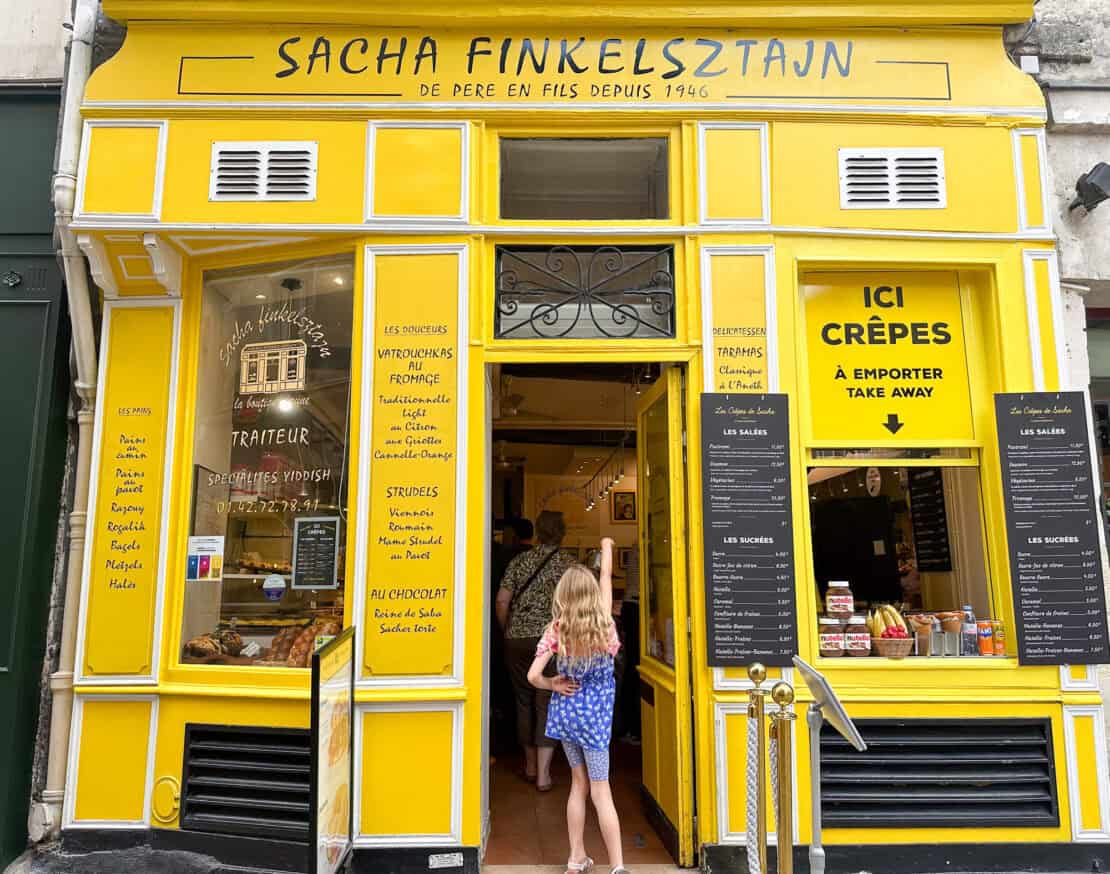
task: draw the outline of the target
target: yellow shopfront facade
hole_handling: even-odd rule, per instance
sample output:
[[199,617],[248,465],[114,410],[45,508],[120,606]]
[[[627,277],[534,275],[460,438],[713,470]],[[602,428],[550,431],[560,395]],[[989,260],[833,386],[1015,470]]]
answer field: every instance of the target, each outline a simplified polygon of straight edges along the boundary
[[[640,397],[640,516],[662,507],[667,536],[650,536],[641,517],[643,787],[678,862],[727,861],[744,848],[746,688],[743,670],[709,667],[703,558],[700,398],[704,392],[787,394],[798,654],[822,670],[857,720],[922,720],[960,751],[944,769],[1006,768],[962,752],[1013,742],[1031,755],[1035,772],[986,775],[996,801],[967,800],[936,783],[907,814],[888,809],[905,786],[879,758],[862,783],[875,791],[825,815],[831,866],[840,847],[931,846],[921,869],[969,845],[1076,859],[1104,858],[1110,837],[1110,781],[1095,667],[1018,665],[993,393],[1067,388],[1060,303],[1046,194],[1041,93],[1004,55],[1000,25],[1029,17],[1028,3],[621,6],[612,9],[418,5],[387,14],[337,4],[170,4],[117,0],[104,8],[129,26],[123,50],[92,75],[81,107],[85,123],[74,228],[104,300],[98,409],[64,826],[68,833],[124,830],[231,834],[253,799],[276,823],[239,832],[254,838],[295,837],[296,808],[248,781],[220,795],[235,760],[296,766],[285,730],[308,726],[308,655],[316,638],[356,626],[353,816],[357,865],[477,865],[490,825],[487,704],[492,407],[500,368],[650,364],[655,384]],[[834,564],[821,548],[867,477],[895,504],[909,500],[923,469],[943,479],[952,558],[919,573],[921,607],[954,610],[969,602],[1009,632],[1005,657],[836,659],[818,655],[818,605]],[[797,842],[809,841],[808,741],[800,731],[795,761]]]

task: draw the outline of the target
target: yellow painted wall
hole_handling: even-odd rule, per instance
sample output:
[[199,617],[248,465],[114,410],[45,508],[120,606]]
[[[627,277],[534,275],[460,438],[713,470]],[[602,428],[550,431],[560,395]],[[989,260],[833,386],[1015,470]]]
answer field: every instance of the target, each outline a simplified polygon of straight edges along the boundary
[[149,700],[100,700],[94,697],[78,698],[80,711],[80,733],[76,763],[74,821],[111,821],[142,822],[145,814],[145,792],[153,702]]
[[[226,239],[193,243],[203,254],[186,259],[180,435],[191,435],[200,276],[209,267],[297,258],[328,251],[356,251],[361,266],[364,245],[465,244],[470,273],[467,457],[467,581],[463,665],[453,664],[451,613],[433,638],[396,645],[369,634],[364,659],[375,676],[460,672],[460,688],[360,689],[362,739],[360,828],[365,835],[445,834],[452,829],[452,791],[460,798],[462,844],[480,843],[482,621],[486,511],[485,369],[489,363],[668,360],[687,367],[687,445],[699,445],[697,406],[706,347],[718,372],[727,334],[712,335],[713,326],[770,332],[751,347],[777,346],[779,388],[791,396],[800,654],[816,662],[803,442],[812,401],[804,354],[804,309],[798,277],[807,271],[929,269],[957,276],[968,344],[974,435],[964,440],[980,457],[986,530],[1003,530],[990,393],[1032,387],[1021,247],[1051,252],[1051,242],[957,238],[883,239],[867,230],[1008,233],[1019,225],[1011,128],[1036,124],[1036,117],[928,116],[905,114],[836,116],[797,110],[719,112],[655,103],[653,114],[596,110],[563,114],[519,105],[511,113],[474,103],[449,117],[472,125],[469,188],[460,173],[459,128],[377,128],[372,206],[383,219],[453,215],[463,194],[473,195],[473,226],[458,225],[458,236],[375,232],[365,237],[368,119],[440,121],[445,115],[388,106],[374,113],[352,92],[331,94],[329,107],[200,110],[186,99],[169,109],[164,221],[215,227]],[[586,341],[513,343],[493,340],[494,246],[508,241],[536,245],[645,242],[674,244],[677,337],[640,344]],[[636,236],[611,223],[563,224],[568,231],[591,231],[589,239],[524,223],[507,232],[497,213],[497,135],[650,135],[670,138],[671,218]],[[1053,719],[1062,812],[1060,829],[977,831],[976,840],[1069,840],[1071,824],[1060,703],[1097,703],[1097,693],[1063,693],[1055,668],[1019,668],[1012,659],[969,664],[874,661],[820,664],[855,716],[1047,716]],[[181,588],[173,578],[167,590],[167,660],[151,691],[162,699],[154,777],[179,777],[185,722],[198,719],[235,724],[307,725],[307,676],[293,672],[176,666]],[[738,823],[743,776],[738,716],[726,720],[728,761],[718,769],[714,705],[744,702],[739,690],[719,688],[706,660],[700,545],[700,460],[691,451],[687,465],[698,839],[710,844]],[[837,183],[838,147],[937,146],[946,150],[947,210],[840,210]],[[317,200],[306,203],[212,203],[207,196],[212,141],[277,139],[317,141],[320,155]],[[923,60],[943,48],[963,75],[953,106],[1041,106],[1035,84],[1015,71],[999,48],[997,32],[869,32],[858,57],[895,47]],[[135,22],[120,57],[96,71],[88,99],[176,100],[179,55],[212,47],[211,29]],[[372,299],[361,278],[358,293],[375,307],[375,330],[415,314],[457,328],[456,255],[377,255]],[[147,203],[152,184],[149,132],[102,132],[91,138],[85,209],[133,210]],[[679,810],[675,741],[685,717],[664,694],[643,703],[645,783],[671,816]],[[697,119],[768,123],[772,228],[744,234],[733,227],[695,227],[703,204],[708,220],[749,220],[763,208],[758,131],[705,130],[706,201],[700,204]],[[200,78],[224,90],[272,84],[258,104],[289,100],[312,105],[302,82],[274,82],[273,69],[236,76],[223,69]],[[99,800],[95,775],[78,791],[79,813],[123,819],[136,815],[140,776],[132,762],[120,774],[126,803]],[[752,252],[711,258],[714,325],[701,323],[700,246],[774,246],[768,263]],[[280,26],[219,30],[227,51],[271,57]],[[91,709],[90,750],[108,743],[108,728],[130,717],[129,704],[104,699]],[[242,252],[220,252],[234,235],[311,237],[324,224],[348,233]],[[173,478],[170,557],[180,565],[188,508],[187,475]],[[1005,544],[996,536],[988,544],[998,614],[1011,626]],[[1056,381],[1047,275],[1036,273],[1047,386]],[[914,829],[829,832],[829,843],[921,841]],[[364,453],[389,427],[373,405],[370,423],[357,420],[351,452]],[[362,371],[360,325],[355,334],[353,387],[374,386],[385,370]],[[378,705],[444,706],[460,701],[462,750],[447,710],[389,709]],[[134,367],[138,353],[113,344],[108,373]],[[1095,820],[1090,781],[1080,787],[1080,822],[1088,829]],[[1028,197],[1037,168],[1024,136],[1021,151]],[[793,234],[791,228],[865,229],[855,236]],[[773,267],[775,304],[768,320],[762,287],[768,266]],[[98,629],[119,627],[102,619],[95,584],[87,607]],[[805,734],[798,732],[799,792],[807,785]],[[365,591],[392,572],[374,556]],[[1084,749],[1094,742],[1090,723],[1079,721],[1075,738]],[[729,809],[716,810],[718,780],[729,780]],[[176,471],[188,470],[190,438],[179,441]],[[967,834],[932,831],[930,840],[965,840]],[[875,82],[920,87],[900,73]],[[359,624],[371,630],[374,606],[368,600]],[[444,781],[461,755],[459,786]],[[803,841],[808,798],[799,794]],[[371,522],[384,506],[372,492]],[[743,675],[731,668],[721,673],[727,684]],[[375,466],[370,487],[389,472]],[[155,806],[167,790],[156,783]]]
[[[85,147],[88,152],[87,167],[84,177],[83,201],[79,212],[125,215],[150,215],[156,211],[157,177],[161,169],[158,165],[160,130],[155,126],[128,126],[125,122],[118,125],[96,125],[88,127]],[[117,166],[126,166],[129,171],[121,178],[117,178],[116,170]]]

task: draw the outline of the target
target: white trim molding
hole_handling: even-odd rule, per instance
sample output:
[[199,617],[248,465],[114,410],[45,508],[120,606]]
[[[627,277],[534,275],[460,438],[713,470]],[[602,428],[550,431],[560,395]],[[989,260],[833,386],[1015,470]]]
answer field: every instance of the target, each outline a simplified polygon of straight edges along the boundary
[[[112,829],[119,830],[151,827],[151,801],[153,791],[156,747],[158,732],[159,696],[139,694],[88,695],[76,694],[74,698],[70,729],[62,827],[66,829]],[[143,797],[143,817],[138,820],[77,820],[75,812],[83,712],[85,701],[146,702],[150,703],[150,711]]]
[[98,376],[97,397],[103,399],[105,395],[108,366],[112,316],[116,309],[169,307],[173,309],[172,341],[167,399],[165,452],[162,468],[162,486],[160,528],[158,539],[158,567],[155,583],[150,672],[142,675],[85,675],[88,600],[97,520],[97,502],[102,459],[105,404],[97,404],[94,426],[88,504],[87,535],[85,541],[77,636],[75,673],[77,684],[92,686],[144,686],[156,684],[159,674],[163,635],[163,617],[167,574],[170,508],[174,482],[173,473],[178,396],[181,319],[181,300],[169,298],[108,299],[104,306]]
[[1062,302],[1056,252],[1052,250],[1027,250],[1022,250],[1023,278],[1033,375],[1033,387],[1035,391],[1045,391],[1044,356],[1045,352],[1041,339],[1041,332],[1038,293],[1034,266],[1035,262],[1042,261],[1047,264],[1052,321],[1053,343],[1058,380],[1062,391],[1067,381],[1066,362],[1066,348],[1064,332]]
[[463,785],[464,701],[447,701],[442,702],[410,702],[360,703],[355,705],[354,762],[364,762],[363,749],[364,744],[363,715],[370,712],[412,713],[417,712],[450,712],[452,716],[452,745],[450,783],[451,789],[450,812],[450,832],[443,834],[407,834],[395,835],[365,834],[361,832],[362,781],[356,779],[352,807],[354,842],[355,847],[442,846],[462,845]]
[[[1018,230],[1023,231],[1034,231],[1051,232],[1051,215],[1049,207],[1048,186],[1048,166],[1044,128],[1018,128],[1011,131],[1018,214]],[[1039,193],[1041,200],[1043,221],[1036,225],[1030,224],[1026,207],[1027,181],[1025,178],[1022,158],[1021,139],[1025,136],[1032,136],[1036,139],[1039,168]]]
[[1075,666],[1084,668],[1084,678],[1079,680],[1073,678],[1070,670],[1072,666],[1066,665],[1060,665],[1061,690],[1068,692],[1083,692],[1100,691],[1098,676],[1098,667],[1094,665]]
[[777,332],[777,298],[775,264],[775,249],[773,245],[742,246],[724,246],[702,245],[700,252],[700,268],[703,351],[703,382],[705,391],[716,391],[716,376],[714,372],[713,327],[712,258],[716,256],[738,256],[757,255],[764,259],[764,309],[767,386],[766,391],[770,393],[777,392],[779,385],[779,370]]
[[[393,217],[360,224],[248,223],[161,222],[149,228],[164,233],[215,233],[287,234],[340,235],[365,234],[370,227],[375,233],[405,236],[463,234],[502,237],[550,235],[565,238],[651,237],[696,235],[710,233],[739,233],[752,231],[754,226],[730,221],[710,226],[648,222],[578,227],[521,223],[484,225],[452,220],[424,219],[398,219]],[[938,230],[908,230],[887,228],[775,225],[759,225],[758,230],[771,234],[804,236],[912,240],[940,240],[974,242],[1055,242],[1053,231],[993,232]],[[133,229],[133,224],[112,216],[72,222],[71,227],[76,231],[112,231]],[[290,241],[274,238],[273,245]]]
[[[700,224],[711,228],[721,225],[739,225],[747,227],[761,227],[771,224],[771,196],[769,134],[769,124],[765,122],[697,122],[697,166],[698,220]],[[737,217],[711,218],[707,215],[709,183],[708,176],[707,130],[753,130],[759,132],[760,146],[760,161],[759,165],[761,209],[759,218]],[[744,173],[752,168],[738,168],[736,173]]]
[[355,537],[355,591],[353,623],[356,627],[356,649],[359,661],[356,676],[356,688],[462,688],[465,656],[466,626],[467,467],[469,398],[469,274],[468,247],[464,245],[369,245],[365,246],[362,326],[362,380],[360,404],[360,431],[371,443],[375,400],[374,395],[376,304],[375,266],[378,255],[413,255],[448,254],[457,256],[456,417],[455,478],[453,639],[451,675],[402,675],[375,677],[366,675],[363,627],[366,608],[366,585],[369,569],[371,519],[370,512],[370,489],[373,446],[364,447],[360,454],[357,471],[358,503],[355,518],[359,520]]
[[[754,684],[746,677],[731,679],[727,677],[724,668],[713,667],[713,691],[731,692],[735,691],[747,692],[754,688]],[[780,669],[782,681],[794,686],[794,668],[784,667]],[[777,680],[767,682],[767,688],[772,687]]]
[[[74,213],[74,220],[111,220],[129,222],[157,222],[161,220],[166,159],[168,120],[96,119],[84,121],[78,167],[78,177]],[[149,212],[131,213],[99,213],[87,212],[84,207],[85,189],[88,173],[88,162],[91,139],[91,129],[98,128],[154,128],[158,130],[154,172],[152,204]]]
[[[746,775],[746,747],[740,754],[745,766],[738,769],[729,769],[727,717],[734,716],[744,719],[746,728],[750,728],[751,723],[748,719],[748,704],[744,702],[725,703],[717,702],[714,706],[715,758],[718,841],[723,844],[743,845],[747,843],[746,831],[731,831],[729,819],[729,775],[732,774],[743,781]],[[793,825],[792,833],[797,841],[798,833],[798,748],[797,737],[799,730],[804,730],[804,721],[792,720],[794,742],[791,746],[792,817]],[[777,845],[777,831],[768,830],[768,845]],[[792,704],[787,710],[794,713],[796,708]],[[773,822],[773,816],[768,816],[769,824]]]
[[[367,123],[367,139],[364,188],[365,192],[364,219],[368,225],[375,225],[379,222],[409,224],[448,223],[452,225],[469,223],[470,209],[471,162],[470,151],[470,123],[465,121],[390,121],[372,120]],[[384,129],[458,129],[460,133],[460,200],[456,214],[420,216],[377,215],[374,205],[377,133]]]
[[144,233],[142,237],[143,246],[148,251],[152,268],[153,277],[165,290],[168,295],[176,298],[181,296],[181,281],[183,269],[183,260],[179,252],[170,245],[165,238],[153,233]]
[[[248,251],[252,249],[295,244],[310,241],[312,237],[277,237],[270,235],[239,235],[233,234],[203,235],[186,235],[179,234],[168,237],[171,241],[189,256],[204,256],[235,251]],[[223,241],[226,245],[196,248],[190,244],[202,241]]]
[[526,113],[548,111],[574,113],[593,110],[672,115],[692,112],[716,112],[732,114],[741,112],[818,114],[836,117],[847,115],[886,115],[928,117],[989,117],[1046,120],[1048,111],[1042,106],[959,106],[837,103],[832,101],[763,101],[758,99],[723,102],[685,102],[650,104],[631,102],[471,102],[384,102],[324,101],[318,102],[289,100],[257,101],[215,100],[184,100],[84,101],[82,111],[157,111],[205,113],[224,110],[295,111],[318,113],[340,112],[356,115],[379,112],[386,108],[392,111],[449,112],[467,113],[509,110]]
[[[86,233],[80,233],[76,235],[76,243],[88,260],[91,275],[94,283],[103,292],[105,299],[114,299],[119,297],[119,289],[104,242],[99,237]],[[110,234],[106,239],[113,239]]]
[[[1089,705],[1063,705],[1065,750],[1072,837],[1076,843],[1105,842],[1110,839],[1110,777],[1108,766],[1105,715],[1102,707]],[[1081,803],[1079,783],[1080,771],[1094,770],[1097,779],[1100,822],[1098,829],[1084,829],[1081,820]],[[1092,720],[1094,746],[1094,761],[1080,760],[1075,731],[1075,718],[1088,718]]]

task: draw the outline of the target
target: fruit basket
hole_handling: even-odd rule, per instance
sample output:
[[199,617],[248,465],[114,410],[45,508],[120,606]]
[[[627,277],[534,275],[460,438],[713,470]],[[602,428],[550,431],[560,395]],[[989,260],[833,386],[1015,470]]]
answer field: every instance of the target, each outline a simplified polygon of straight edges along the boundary
[[872,642],[872,652],[881,657],[893,659],[903,659],[912,653],[915,638],[911,637],[873,637]]

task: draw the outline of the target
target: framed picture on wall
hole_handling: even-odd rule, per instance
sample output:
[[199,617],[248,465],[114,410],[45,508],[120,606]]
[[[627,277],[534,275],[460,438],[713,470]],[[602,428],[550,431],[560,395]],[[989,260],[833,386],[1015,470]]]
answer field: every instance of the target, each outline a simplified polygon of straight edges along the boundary
[[618,569],[628,569],[635,561],[635,553],[636,547],[621,547],[617,549],[618,557]]
[[636,496],[635,491],[613,491],[610,498],[610,522],[615,523],[635,523],[637,519]]

